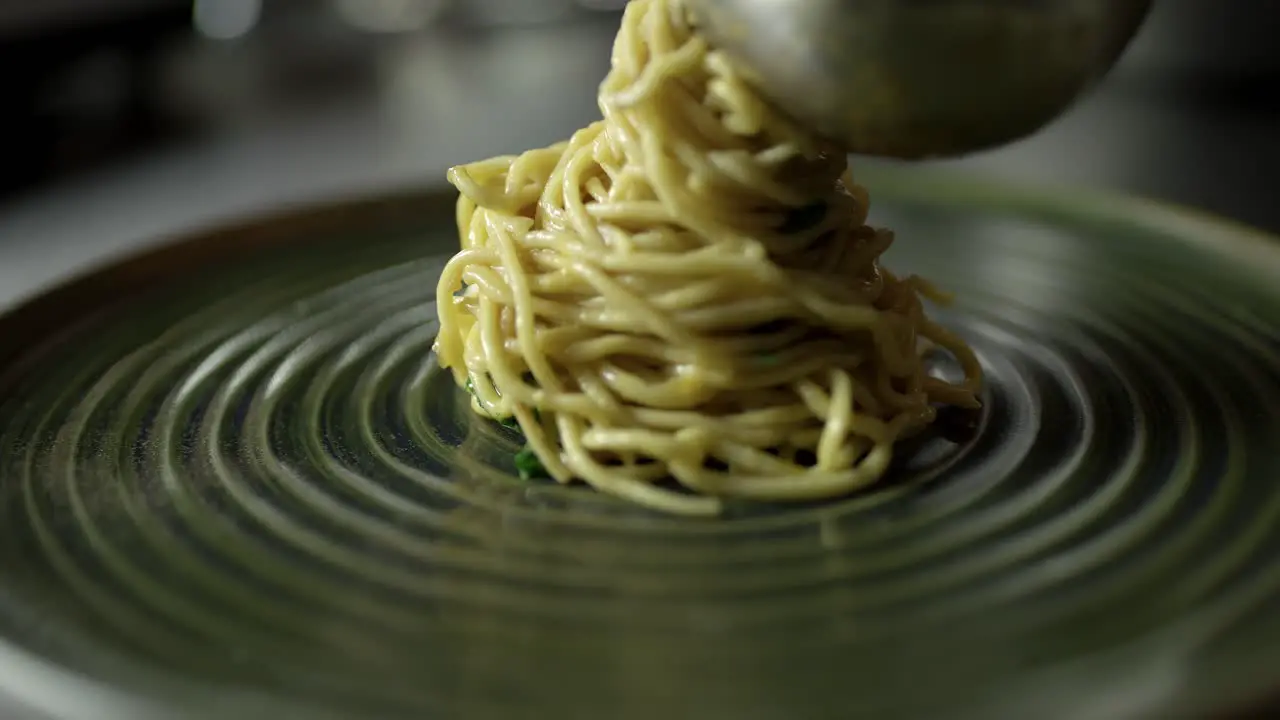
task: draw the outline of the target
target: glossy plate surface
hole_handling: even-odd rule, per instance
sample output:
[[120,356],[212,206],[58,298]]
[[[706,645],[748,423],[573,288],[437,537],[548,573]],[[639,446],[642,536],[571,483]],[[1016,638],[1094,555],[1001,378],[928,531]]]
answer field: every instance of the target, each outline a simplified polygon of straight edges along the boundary
[[898,231],[889,265],[929,276],[958,296],[941,318],[971,341],[988,371],[987,410],[975,436],[957,444],[929,442],[879,489],[840,501],[808,506],[742,506],[715,522],[655,516],[579,488],[522,482],[510,473],[517,438],[466,413],[465,399],[432,359],[435,276],[455,245],[451,196],[424,192],[337,204],[200,235],[74,280],[0,318],[0,692],[57,718],[682,718],[1029,718],[1164,717],[1226,713],[1264,698],[1280,679],[1280,244],[1247,230],[1145,203],[1008,189],[916,171],[879,171],[860,178],[873,190],[873,221]]

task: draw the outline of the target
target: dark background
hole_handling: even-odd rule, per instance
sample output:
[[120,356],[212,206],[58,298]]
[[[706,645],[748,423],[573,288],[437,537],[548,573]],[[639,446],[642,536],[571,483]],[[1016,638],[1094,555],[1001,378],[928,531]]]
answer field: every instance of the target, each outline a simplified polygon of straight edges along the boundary
[[[76,267],[217,219],[303,201],[410,183],[438,182],[448,164],[555,141],[595,115],[594,88],[605,71],[619,0],[0,0],[0,84],[6,95],[0,122],[0,302],[8,303]],[[1156,11],[1117,71],[1069,115],[1030,140],[955,163],[985,174],[1031,182],[1135,193],[1190,205],[1280,231],[1274,177],[1280,157],[1276,2],[1272,0],[1156,0]]]

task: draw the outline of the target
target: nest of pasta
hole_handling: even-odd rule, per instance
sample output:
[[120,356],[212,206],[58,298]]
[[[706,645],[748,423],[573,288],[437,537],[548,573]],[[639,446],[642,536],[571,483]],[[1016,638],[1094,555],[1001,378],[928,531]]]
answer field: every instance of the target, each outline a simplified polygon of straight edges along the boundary
[[[439,280],[437,357],[472,394],[476,413],[517,423],[529,444],[516,463],[528,474],[544,473],[560,482],[578,481],[652,508],[681,514],[715,514],[724,497],[793,500],[838,496],[873,483],[888,470],[895,443],[931,424],[942,406],[976,407],[981,375],[975,356],[962,340],[927,317],[924,300],[945,300],[926,280],[896,276],[878,263],[894,235],[867,225],[868,193],[851,180],[845,154],[790,122],[755,95],[727,59],[708,46],[679,0],[637,0],[628,5],[598,101],[604,117],[557,145],[453,168],[448,178],[461,191],[456,213],[462,246]],[[931,375],[923,356],[926,350],[951,353],[966,375],[956,384]]]

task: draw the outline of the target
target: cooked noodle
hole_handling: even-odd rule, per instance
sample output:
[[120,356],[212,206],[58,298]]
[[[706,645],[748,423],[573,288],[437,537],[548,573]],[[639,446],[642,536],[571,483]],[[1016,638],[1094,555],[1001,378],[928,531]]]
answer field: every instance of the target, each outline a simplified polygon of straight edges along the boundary
[[[561,483],[579,479],[602,491],[661,511],[695,515],[716,514],[724,497],[796,501],[841,495],[874,482],[887,471],[896,441],[932,423],[939,404],[975,408],[982,371],[964,341],[926,317],[920,298],[943,299],[918,277],[899,278],[877,264],[893,234],[866,226],[868,194],[849,177],[845,154],[777,114],[750,91],[731,65],[696,33],[681,0],[633,0],[626,10],[598,101],[604,117],[557,145],[453,168],[448,177],[461,193],[456,210],[462,249],[445,268],[437,290],[441,326],[435,348],[441,364],[472,390],[474,410],[493,419],[515,418],[545,472]],[[929,375],[922,355],[926,346],[950,351],[966,374],[957,385]]]

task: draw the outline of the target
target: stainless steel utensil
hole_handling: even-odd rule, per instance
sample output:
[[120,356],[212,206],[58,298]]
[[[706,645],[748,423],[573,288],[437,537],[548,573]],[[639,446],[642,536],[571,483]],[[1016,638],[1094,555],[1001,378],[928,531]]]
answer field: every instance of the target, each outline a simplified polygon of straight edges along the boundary
[[958,155],[1003,144],[1032,133],[1055,118],[1114,65],[1148,11],[1152,0],[688,0],[708,38],[739,62],[766,97],[818,131],[845,144],[852,152],[906,158]]

